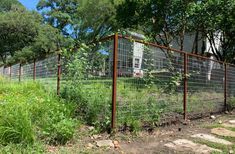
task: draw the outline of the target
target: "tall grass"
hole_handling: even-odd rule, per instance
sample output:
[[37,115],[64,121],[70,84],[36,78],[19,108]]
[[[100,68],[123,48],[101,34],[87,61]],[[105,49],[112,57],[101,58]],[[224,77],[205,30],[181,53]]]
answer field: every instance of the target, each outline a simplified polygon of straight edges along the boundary
[[20,83],[11,83],[4,79],[0,79],[0,144],[3,145],[15,144],[28,145],[32,145],[39,140],[45,143],[56,144],[64,144],[73,137],[78,121],[72,118],[74,110],[72,105],[69,105],[63,102],[57,97],[47,92],[44,87],[37,83],[32,82]]

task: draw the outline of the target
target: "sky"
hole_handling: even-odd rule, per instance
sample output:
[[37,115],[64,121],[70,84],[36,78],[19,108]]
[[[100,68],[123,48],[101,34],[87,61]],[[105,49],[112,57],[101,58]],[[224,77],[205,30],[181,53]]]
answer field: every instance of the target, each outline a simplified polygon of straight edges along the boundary
[[31,10],[35,10],[36,8],[36,6],[39,0],[19,0],[27,9]]

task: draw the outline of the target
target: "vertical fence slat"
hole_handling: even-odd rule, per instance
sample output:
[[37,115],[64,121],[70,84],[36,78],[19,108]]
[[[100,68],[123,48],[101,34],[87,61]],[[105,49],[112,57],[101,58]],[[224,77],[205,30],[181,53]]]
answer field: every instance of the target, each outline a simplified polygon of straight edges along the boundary
[[111,128],[114,130],[116,126],[116,99],[117,91],[116,93],[117,87],[117,71],[118,55],[118,34],[115,34],[114,37],[113,55],[113,77],[112,92],[112,117]]
[[226,112],[227,108],[227,65],[225,62],[224,67],[224,109]]
[[57,95],[60,95],[60,85],[61,71],[61,55],[59,52],[58,57],[58,64],[57,69],[58,67],[57,74]]
[[187,120],[187,88],[188,90],[187,85],[188,87],[187,83],[188,85],[187,80],[187,76],[188,70],[187,72],[188,64],[188,56],[185,52],[184,55],[184,89],[183,104],[184,116],[184,120]]

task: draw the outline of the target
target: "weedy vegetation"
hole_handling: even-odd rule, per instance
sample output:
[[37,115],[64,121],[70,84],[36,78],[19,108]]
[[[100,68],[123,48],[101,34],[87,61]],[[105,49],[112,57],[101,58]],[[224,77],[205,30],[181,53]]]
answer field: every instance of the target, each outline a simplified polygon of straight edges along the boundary
[[[65,144],[72,139],[75,131],[79,126],[79,121],[73,117],[74,110],[74,106],[72,104],[68,104],[63,101],[56,96],[47,92],[45,88],[41,84],[33,82],[18,83],[10,82],[6,80],[1,78],[0,81],[0,144],[2,149],[6,151],[12,149],[12,145],[16,145],[16,149],[22,146],[26,148],[30,146],[34,146],[39,147],[40,143],[58,145]],[[41,148],[38,148],[40,152]]]

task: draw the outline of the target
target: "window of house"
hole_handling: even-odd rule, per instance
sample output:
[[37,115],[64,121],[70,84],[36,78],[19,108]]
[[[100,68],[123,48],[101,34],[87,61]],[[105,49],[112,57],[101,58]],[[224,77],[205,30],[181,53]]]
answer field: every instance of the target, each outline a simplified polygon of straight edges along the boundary
[[139,58],[135,58],[135,66],[134,64],[135,68],[139,68],[140,63],[140,59]]

